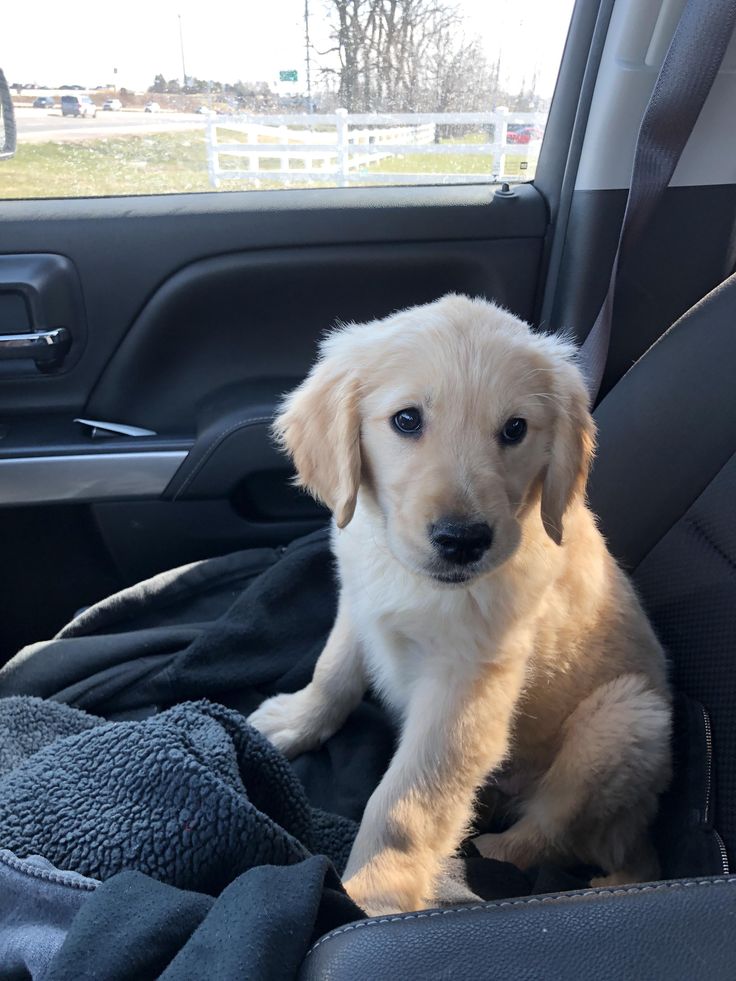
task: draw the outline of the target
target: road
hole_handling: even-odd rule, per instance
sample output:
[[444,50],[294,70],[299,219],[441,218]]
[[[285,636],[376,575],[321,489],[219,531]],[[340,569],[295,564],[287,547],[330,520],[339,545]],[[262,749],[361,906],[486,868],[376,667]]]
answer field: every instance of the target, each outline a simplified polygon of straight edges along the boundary
[[105,111],[98,110],[96,118],[62,117],[60,110],[50,110],[21,108],[15,110],[19,143],[99,139],[124,135],[139,135],[205,128],[206,117],[196,114],[166,112],[154,113],[145,113],[141,110]]

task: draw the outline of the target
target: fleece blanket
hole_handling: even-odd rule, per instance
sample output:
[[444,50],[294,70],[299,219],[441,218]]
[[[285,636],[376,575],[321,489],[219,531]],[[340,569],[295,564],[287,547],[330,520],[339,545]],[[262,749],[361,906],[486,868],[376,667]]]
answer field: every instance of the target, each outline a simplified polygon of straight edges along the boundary
[[[307,684],[334,618],[336,602],[334,572],[327,532],[320,531],[285,548],[248,550],[192,564],[155,577],[112,596],[78,616],[53,639],[27,647],[0,669],[0,697],[30,695],[72,706],[108,721],[142,720],[182,702],[206,698],[246,716],[268,695],[281,691],[295,691]],[[395,733],[385,713],[368,697],[327,745],[295,762],[294,770],[314,807],[358,821],[393,752]]]
[[[0,698],[0,836],[7,858],[0,870],[0,944],[23,975],[38,981],[79,977],[130,978],[279,978],[293,977],[310,944],[325,932],[364,915],[343,892],[336,870],[344,867],[357,827],[352,820],[311,808],[302,785],[287,762],[239,713],[207,701],[183,703],[144,720],[110,722],[58,702],[26,696]],[[85,891],[71,887],[58,869],[84,874]],[[44,859],[17,860],[12,853]]]
[[134,869],[177,887],[216,895],[239,874],[257,865],[291,865],[317,853],[327,856],[339,871],[345,866],[357,825],[351,820],[311,808],[301,784],[283,756],[238,713],[205,701],[178,705],[142,722],[108,722],[68,706],[33,698],[13,697],[0,700],[0,842],[17,855],[41,855],[55,866],[105,881],[124,869]]

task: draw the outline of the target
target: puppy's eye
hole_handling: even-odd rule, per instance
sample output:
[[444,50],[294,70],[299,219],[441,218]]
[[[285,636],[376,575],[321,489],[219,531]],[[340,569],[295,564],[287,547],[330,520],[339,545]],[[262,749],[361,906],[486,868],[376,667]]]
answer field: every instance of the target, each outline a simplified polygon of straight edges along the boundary
[[527,424],[525,419],[517,417],[512,417],[504,424],[499,437],[503,444],[510,445],[519,443],[524,437],[527,431]]
[[416,436],[420,434],[422,426],[422,415],[419,409],[412,407],[402,410],[394,415],[391,421],[394,428],[402,435]]

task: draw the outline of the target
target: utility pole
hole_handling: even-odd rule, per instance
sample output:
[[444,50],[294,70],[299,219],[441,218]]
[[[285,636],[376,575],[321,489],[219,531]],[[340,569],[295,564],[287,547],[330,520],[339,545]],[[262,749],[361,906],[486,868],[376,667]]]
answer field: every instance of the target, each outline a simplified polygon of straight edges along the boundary
[[305,0],[304,7],[305,37],[306,59],[307,105],[308,103],[308,113],[313,113],[314,109],[312,100],[311,81],[310,54],[309,13],[309,0]]
[[185,66],[184,45],[183,41],[182,18],[180,13],[177,14],[179,25],[179,34],[182,66],[183,82],[183,89],[186,89],[187,85],[187,78]]

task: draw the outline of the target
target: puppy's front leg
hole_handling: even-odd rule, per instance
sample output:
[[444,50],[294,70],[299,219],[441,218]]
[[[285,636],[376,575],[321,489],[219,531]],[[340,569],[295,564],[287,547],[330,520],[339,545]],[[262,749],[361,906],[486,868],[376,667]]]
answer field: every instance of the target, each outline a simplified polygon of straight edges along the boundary
[[484,666],[482,677],[459,681],[450,675],[420,682],[411,699],[399,746],[383,780],[370,799],[344,875],[345,888],[357,903],[373,915],[421,908],[434,899],[436,880],[444,860],[452,854],[464,835],[472,815],[474,792],[487,774],[501,763],[508,749],[512,713],[522,685],[526,658],[516,656]]
[[312,681],[302,690],[292,694],[280,694],[265,700],[247,720],[290,758],[320,745],[340,728],[349,714],[358,704],[367,687],[359,644],[352,632],[350,618],[341,600],[335,623],[325,646],[316,664]]

